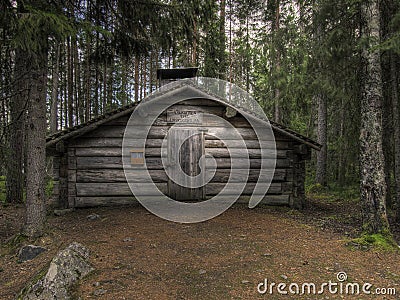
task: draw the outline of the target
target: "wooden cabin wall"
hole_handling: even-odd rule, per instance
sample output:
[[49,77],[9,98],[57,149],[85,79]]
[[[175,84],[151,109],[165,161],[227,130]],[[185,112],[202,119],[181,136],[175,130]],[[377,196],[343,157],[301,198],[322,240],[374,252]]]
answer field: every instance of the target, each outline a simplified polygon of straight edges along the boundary
[[[125,116],[104,124],[95,130],[77,138],[70,140],[64,155],[58,157],[59,186],[58,191],[60,205],[66,207],[81,207],[130,204],[135,200],[126,181],[123,168],[121,156],[122,139],[129,116]],[[304,161],[309,153],[309,148],[300,147],[299,143],[275,131],[277,151],[277,161],[275,175],[270,188],[262,203],[285,205],[300,207],[304,199],[304,182],[305,168]],[[248,202],[257,179],[260,166],[260,147],[253,130],[245,119],[238,114],[230,118],[226,117],[226,108],[217,103],[206,100],[190,100],[176,106],[180,111],[185,109],[211,113],[225,118],[238,128],[249,150],[251,168],[248,182],[239,202]],[[171,124],[167,124],[167,116],[164,112],[151,128],[146,145],[145,155],[147,167],[154,181],[162,192],[166,193],[168,189],[168,178],[162,166],[161,159],[161,144]],[[220,141],[213,138],[211,134],[216,131],[225,129],[210,126],[208,132],[205,136],[205,152],[215,157],[218,167],[216,173],[211,182],[207,184],[205,191],[207,197],[211,197],[219,192],[223,187],[229,176],[230,161],[227,150]],[[142,128],[135,128],[131,130],[142,130]]]

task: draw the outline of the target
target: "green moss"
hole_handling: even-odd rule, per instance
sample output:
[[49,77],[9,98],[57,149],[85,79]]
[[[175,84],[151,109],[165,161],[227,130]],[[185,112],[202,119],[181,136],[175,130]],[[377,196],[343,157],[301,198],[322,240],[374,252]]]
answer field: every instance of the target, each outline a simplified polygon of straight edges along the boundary
[[362,236],[358,238],[352,240],[347,244],[351,246],[358,245],[362,247],[360,248],[374,248],[379,250],[388,251],[399,251],[399,247],[393,238],[391,234],[385,233],[380,233],[376,234],[362,234]]
[[54,180],[50,178],[47,182],[46,184],[45,193],[46,197],[48,198],[52,196],[53,192],[54,184]]
[[44,278],[47,273],[48,267],[49,267],[47,264],[47,266],[40,270],[29,282],[25,287],[21,290],[16,299],[18,300],[22,300],[27,294],[32,286],[38,282],[40,280]]
[[305,188],[306,194],[308,197],[326,202],[333,202],[340,201],[351,202],[355,202],[359,201],[359,188],[357,185],[341,186],[333,184],[328,187],[325,187],[319,184],[308,184]]
[[319,193],[323,192],[327,190],[327,188],[318,183],[317,184],[313,184],[307,185],[305,189],[307,193]]

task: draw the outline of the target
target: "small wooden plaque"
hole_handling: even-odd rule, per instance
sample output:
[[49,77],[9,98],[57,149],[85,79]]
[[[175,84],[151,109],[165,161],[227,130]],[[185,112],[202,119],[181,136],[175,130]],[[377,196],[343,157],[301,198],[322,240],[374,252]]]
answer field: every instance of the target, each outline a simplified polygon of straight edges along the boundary
[[130,153],[131,165],[135,166],[139,166],[144,165],[144,149],[132,149],[134,150],[130,150]]

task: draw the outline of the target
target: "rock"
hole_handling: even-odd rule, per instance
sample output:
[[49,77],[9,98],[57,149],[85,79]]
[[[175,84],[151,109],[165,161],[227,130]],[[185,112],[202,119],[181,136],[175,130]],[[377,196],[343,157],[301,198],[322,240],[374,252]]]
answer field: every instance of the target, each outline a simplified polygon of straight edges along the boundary
[[67,300],[71,299],[68,290],[71,285],[94,270],[88,261],[89,256],[89,252],[85,247],[78,243],[74,242],[65,249],[60,251],[52,260],[46,274],[36,282],[26,287],[21,293],[18,299],[31,300],[37,300],[42,299],[51,300],[62,299]]
[[94,213],[87,216],[88,221],[89,220],[96,220],[102,218],[97,214]]
[[54,215],[57,216],[62,216],[67,214],[73,211],[74,209],[72,208],[68,208],[70,209],[58,209],[54,210]]
[[43,252],[47,250],[47,249],[44,248],[39,246],[31,245],[25,245],[27,246],[23,246],[19,251],[18,260],[18,262],[23,262],[28,261],[33,259],[37,256]]
[[94,281],[93,286],[96,287],[100,286],[100,282],[95,282]]
[[206,273],[206,270],[202,269],[200,271],[199,269],[199,274],[202,275]]
[[93,294],[95,296],[99,296],[103,295],[108,291],[103,289],[102,289],[98,289],[94,291]]

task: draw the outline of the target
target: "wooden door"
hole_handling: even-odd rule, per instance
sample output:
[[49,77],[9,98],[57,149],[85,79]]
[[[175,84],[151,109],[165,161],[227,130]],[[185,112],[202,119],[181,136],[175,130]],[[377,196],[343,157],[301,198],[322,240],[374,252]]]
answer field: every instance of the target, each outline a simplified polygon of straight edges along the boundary
[[[184,127],[185,128],[176,127],[170,129],[168,133],[168,165],[170,177],[175,178],[179,177],[186,186],[193,186],[193,176],[199,175],[201,171],[200,164],[200,159],[204,152],[204,138],[203,133],[196,128]],[[169,177],[168,188],[169,196],[178,201],[200,201],[204,199],[204,187],[193,188],[189,188],[178,184]],[[189,176],[182,176],[182,171],[187,175]]]

